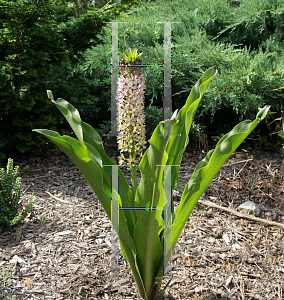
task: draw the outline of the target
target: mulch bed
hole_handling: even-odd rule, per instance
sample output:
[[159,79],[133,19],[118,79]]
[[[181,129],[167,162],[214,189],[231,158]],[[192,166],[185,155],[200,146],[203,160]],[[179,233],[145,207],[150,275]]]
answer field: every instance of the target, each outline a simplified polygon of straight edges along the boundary
[[[165,299],[284,299],[284,170],[283,153],[279,150],[268,151],[248,148],[246,150],[240,149],[232,155],[211,183],[191,215],[173,252],[171,261],[173,278],[166,292]],[[115,271],[113,266],[112,243],[113,239],[111,224],[96,197],[84,178],[69,158],[51,144],[46,144],[40,152],[36,152],[31,156],[22,155],[14,159],[14,165],[31,167],[22,173],[22,188],[21,205],[25,205],[33,199],[35,203],[33,211],[22,223],[0,234],[0,266],[9,270],[12,278],[5,290],[20,299],[139,299],[129,266],[120,253],[116,254],[119,259],[119,270]],[[180,171],[180,184],[175,193],[174,202],[176,208],[179,203],[182,188],[189,179],[197,163],[204,154],[197,151],[188,150],[184,155]],[[248,200],[254,201],[259,207],[261,212],[258,221],[235,215],[238,205]],[[114,161],[119,153],[115,148],[108,146],[106,151]],[[130,182],[129,173],[124,169],[126,177]],[[270,224],[264,223],[260,220],[269,220]],[[212,207],[212,203],[220,207]],[[224,207],[230,210],[225,212]]]

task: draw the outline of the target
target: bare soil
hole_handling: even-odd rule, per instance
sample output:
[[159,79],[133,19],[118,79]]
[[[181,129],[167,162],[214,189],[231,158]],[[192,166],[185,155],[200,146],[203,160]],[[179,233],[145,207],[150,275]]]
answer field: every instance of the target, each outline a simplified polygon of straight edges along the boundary
[[[173,278],[165,294],[165,299],[284,299],[284,170],[283,153],[279,150],[268,151],[257,149],[238,149],[226,163],[211,183],[191,215],[173,252],[171,261]],[[35,203],[33,211],[25,220],[13,228],[3,230],[0,234],[0,267],[9,271],[12,278],[5,291],[21,299],[139,299],[129,266],[119,251],[117,255],[119,263],[118,276],[112,276],[115,271],[112,262],[112,231],[111,224],[93,192],[82,175],[69,158],[51,144],[46,144],[40,152],[36,152],[31,156],[23,155],[14,159],[14,165],[31,167],[22,173],[22,190],[21,203],[23,207],[33,199]],[[179,202],[183,187],[190,177],[196,165],[205,154],[189,149],[184,155],[180,171],[180,184],[173,198],[176,208]],[[262,211],[258,220],[249,220],[245,215],[241,217],[235,214],[239,205],[248,200],[254,201]],[[107,146],[107,152],[114,161],[119,153],[115,148]],[[126,177],[130,181],[129,173],[124,169]],[[217,204],[219,208],[212,207],[212,203]],[[2,296],[4,287],[2,281]],[[268,224],[262,221],[269,220]]]

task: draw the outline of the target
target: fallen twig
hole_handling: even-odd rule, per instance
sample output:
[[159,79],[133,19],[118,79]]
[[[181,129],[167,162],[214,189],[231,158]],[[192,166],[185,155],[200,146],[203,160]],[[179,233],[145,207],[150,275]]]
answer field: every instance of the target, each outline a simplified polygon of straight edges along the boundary
[[71,203],[65,200],[63,200],[57,197],[53,196],[50,192],[46,191],[45,192],[53,198],[61,202],[69,204]]
[[276,222],[263,219],[250,215],[238,212],[238,211],[221,206],[218,205],[212,202],[204,200],[199,200],[198,202],[204,205],[206,205],[212,207],[228,212],[237,216],[255,221],[264,223],[269,225],[276,226],[284,228],[284,224],[283,224]]
[[250,159],[244,160],[231,163],[223,165],[222,167],[225,167],[230,166],[236,164],[243,163],[247,162],[246,163],[253,160],[252,158]]
[[241,169],[237,174],[238,175],[234,176],[233,180],[235,180],[239,175],[245,167],[247,165],[248,161],[246,161],[244,165]]
[[267,196],[268,197],[275,201],[278,201],[276,199],[271,196],[260,189],[258,187],[257,191],[261,192]]

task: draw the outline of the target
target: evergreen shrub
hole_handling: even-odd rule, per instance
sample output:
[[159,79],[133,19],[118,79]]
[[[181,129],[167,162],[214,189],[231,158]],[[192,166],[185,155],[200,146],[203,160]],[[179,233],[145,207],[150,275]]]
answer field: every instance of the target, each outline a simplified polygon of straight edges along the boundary
[[27,206],[22,212],[18,213],[18,206],[20,197],[21,187],[21,177],[17,177],[19,170],[19,166],[16,166],[13,170],[13,159],[9,158],[8,161],[6,171],[2,167],[0,170],[0,226],[10,226],[18,224],[26,215],[32,211],[33,206],[33,202],[30,202]]
[[[173,111],[183,106],[192,86],[207,68],[216,65],[219,71],[219,75],[206,91],[195,117],[195,122],[208,136],[215,136],[226,132],[236,124],[244,119],[253,119],[256,110],[266,104],[271,104],[271,110],[280,115],[283,103],[284,69],[283,21],[284,17],[283,1],[277,0],[264,1],[254,0],[233,1],[215,0],[185,1],[179,0],[166,3],[160,0],[140,6],[136,13],[126,16],[120,16],[119,20],[128,22],[119,24],[119,52],[131,48],[136,48],[143,53],[143,61],[145,65],[154,64],[158,67],[146,67],[143,71],[146,77],[146,85],[145,100],[146,106],[152,105],[163,108],[164,79],[163,68],[158,66],[164,63],[164,23],[158,23],[167,20],[179,22],[171,24],[172,58],[172,77],[171,82]],[[111,89],[110,72],[111,68],[110,59],[105,57],[105,53],[111,50],[111,31],[110,26],[106,32],[106,43],[95,47],[87,53],[93,53],[97,56],[92,62],[100,77],[107,64],[108,70],[105,74],[105,83],[101,83],[101,91],[108,91],[102,96],[97,104],[108,103],[108,112],[107,119],[110,120],[110,105]],[[263,121],[260,127],[262,134],[268,134],[268,128]]]
[[[256,110],[264,104],[271,104],[271,110],[280,115],[283,103],[284,69],[283,51],[284,19],[283,0],[202,0],[198,1],[178,0],[168,2],[157,0],[153,2],[140,1],[139,6],[129,6],[130,10],[121,10],[121,15],[113,20],[127,22],[119,24],[119,52],[131,48],[136,48],[143,53],[143,64],[148,65],[156,65],[156,67],[145,67],[143,71],[146,77],[145,105],[150,106],[163,107],[164,81],[163,67],[164,57],[164,23],[156,23],[167,20],[179,22],[171,24],[172,62],[172,110],[182,107],[191,88],[208,67],[216,65],[219,71],[219,75],[206,91],[195,117],[196,131],[212,136],[227,131],[240,121],[253,118]],[[78,108],[83,119],[95,128],[101,128],[110,122],[111,86],[111,61],[112,51],[111,24],[103,23],[112,19],[106,14],[96,10],[77,19],[75,5],[56,5],[50,0],[0,1],[0,63],[0,151],[8,153],[12,149],[27,150],[40,141],[40,137],[30,131],[34,128],[49,128],[53,130],[69,130],[66,122],[62,120],[46,96],[46,89],[52,90],[55,97],[67,99]],[[264,121],[259,128],[263,134],[268,134]],[[122,4],[131,4],[130,0]]]
[[[76,19],[76,7],[70,4],[59,5],[50,0],[2,0],[0,4],[0,159],[5,157],[5,153],[13,153],[10,151],[17,150],[23,152],[39,144],[42,139],[32,132],[33,128],[48,126],[56,131],[62,125],[57,112],[46,97],[46,90],[52,88],[55,79],[66,73],[70,67],[74,68],[82,59],[84,51],[89,48],[103,42],[103,27],[109,19],[108,13],[112,10],[111,6],[106,6],[100,10],[94,10]],[[59,88],[63,89],[65,93],[71,93],[67,86],[70,81],[77,87],[78,97],[74,96],[74,103],[92,103],[96,100],[94,96],[86,96],[89,94],[88,85],[81,75],[72,71],[66,76],[70,78],[63,82],[58,80]]]

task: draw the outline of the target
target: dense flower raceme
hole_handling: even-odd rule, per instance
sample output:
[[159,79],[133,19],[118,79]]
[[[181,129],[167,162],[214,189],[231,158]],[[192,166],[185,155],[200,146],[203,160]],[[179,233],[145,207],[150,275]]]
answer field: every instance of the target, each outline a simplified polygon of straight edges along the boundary
[[[135,66],[130,66],[127,64],[131,61],[121,60],[120,74],[121,74],[118,80],[117,94],[118,116],[117,120],[118,122],[118,147],[121,152],[119,164],[128,163],[132,165],[137,165],[138,161],[142,155],[142,151],[146,146],[146,141],[145,136],[146,132],[145,127],[144,100],[145,86],[145,78],[144,74],[138,72],[142,68],[137,66],[137,65],[142,63],[142,60],[135,60],[133,64]],[[129,158],[125,158],[123,152],[129,152]]]

